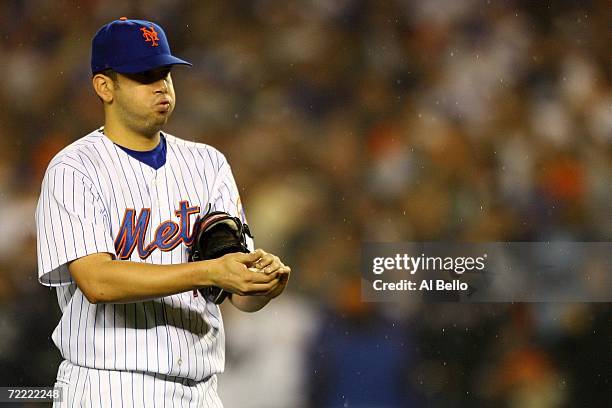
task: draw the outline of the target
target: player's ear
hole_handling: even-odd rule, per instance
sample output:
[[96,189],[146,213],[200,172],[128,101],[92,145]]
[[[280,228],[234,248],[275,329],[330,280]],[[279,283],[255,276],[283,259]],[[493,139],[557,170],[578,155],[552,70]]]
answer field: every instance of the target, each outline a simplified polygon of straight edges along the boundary
[[94,90],[101,100],[106,103],[111,103],[113,100],[113,95],[116,85],[112,78],[102,73],[96,73],[92,79],[92,83]]

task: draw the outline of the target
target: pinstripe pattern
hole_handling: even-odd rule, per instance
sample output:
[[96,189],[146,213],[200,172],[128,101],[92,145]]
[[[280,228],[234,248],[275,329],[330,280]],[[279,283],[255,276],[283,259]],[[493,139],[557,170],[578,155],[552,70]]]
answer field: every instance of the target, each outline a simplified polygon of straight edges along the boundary
[[[150,209],[150,218],[144,234],[144,245],[155,241],[157,226],[170,219],[180,226],[181,220],[176,213],[182,200],[190,207],[199,207],[201,215],[210,205],[212,210],[222,210],[243,218],[238,191],[228,163],[222,154],[210,146],[186,141],[167,134],[167,158],[165,166],[155,170],[130,156],[99,131],[95,131],[63,149],[50,163],[44,178],[36,215],[38,242],[39,281],[44,285],[55,287],[62,316],[51,337],[65,359],[58,373],[58,378],[70,383],[77,403],[89,400],[92,406],[111,406],[103,401],[129,401],[134,406],[143,406],[149,396],[171,395],[197,406],[221,406],[215,394],[216,376],[224,370],[224,331],[219,307],[187,292],[143,302],[127,304],[91,304],[73,281],[67,269],[68,262],[93,253],[107,252],[117,256],[115,242],[127,209],[133,209],[137,215],[143,209]],[[129,256],[130,261],[157,264],[171,264],[187,262],[187,250],[184,241],[174,248],[155,249],[144,259],[136,248]],[[190,220],[190,228],[197,216],[193,213]]]
[[63,388],[63,401],[54,403],[53,408],[91,407],[95,408],[120,407],[125,408],[168,407],[177,406],[191,408],[196,407],[224,408],[217,394],[217,378],[215,374],[204,381],[194,381],[189,379],[149,373],[116,371],[112,370],[99,370],[75,365],[66,360],[60,364],[55,386]]

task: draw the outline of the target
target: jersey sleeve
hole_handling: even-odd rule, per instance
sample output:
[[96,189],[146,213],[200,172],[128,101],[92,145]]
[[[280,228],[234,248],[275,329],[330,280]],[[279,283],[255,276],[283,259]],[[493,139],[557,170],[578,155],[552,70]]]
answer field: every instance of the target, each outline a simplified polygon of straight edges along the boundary
[[[238,217],[243,223],[248,224],[243,206],[235,180],[229,164],[222,154],[221,166],[214,185],[211,203],[211,211],[223,211],[235,217]],[[247,246],[252,252],[254,249],[254,242],[252,238],[247,237]]]
[[47,286],[63,286],[73,282],[66,263],[90,254],[107,252],[115,256],[115,251],[111,234],[110,234],[108,213],[100,196],[94,185],[87,176],[76,168],[64,163],[59,163],[49,167],[44,177],[36,212],[38,273],[40,283]]

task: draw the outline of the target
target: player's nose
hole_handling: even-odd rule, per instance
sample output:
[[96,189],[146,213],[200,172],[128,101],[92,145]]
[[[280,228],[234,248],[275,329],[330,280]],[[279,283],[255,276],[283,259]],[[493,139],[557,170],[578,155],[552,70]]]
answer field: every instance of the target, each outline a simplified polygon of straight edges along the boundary
[[155,92],[158,93],[167,93],[169,88],[168,79],[168,77],[164,77],[155,82]]

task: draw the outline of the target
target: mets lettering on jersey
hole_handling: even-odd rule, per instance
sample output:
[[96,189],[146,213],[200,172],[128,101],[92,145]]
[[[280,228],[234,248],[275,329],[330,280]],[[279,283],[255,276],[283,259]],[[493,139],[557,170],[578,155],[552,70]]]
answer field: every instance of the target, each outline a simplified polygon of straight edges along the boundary
[[150,373],[201,381],[224,371],[224,334],[221,316],[218,306],[188,292],[142,302],[126,304],[90,304],[71,277],[67,265],[70,261],[94,253],[106,252],[121,260],[159,264],[173,264],[188,261],[187,247],[193,240],[192,225],[203,209],[226,211],[240,218],[239,194],[228,163],[222,154],[210,146],[186,141],[166,134],[167,152],[166,164],[156,170],[129,155],[99,131],[94,131],[61,151],[51,162],[46,172],[37,209],[39,278],[42,284],[55,287],[62,317],[51,337],[63,356],[71,365],[96,369]]
[[180,225],[171,220],[165,221],[158,226],[154,234],[154,241],[145,246],[144,241],[149,224],[151,209],[147,208],[141,209],[137,221],[135,218],[136,210],[131,208],[126,209],[120,229],[115,242],[115,251],[119,259],[129,259],[133,251],[137,246],[140,258],[145,259],[156,249],[163,251],[170,251],[183,242],[187,246],[191,245],[194,235],[190,235],[190,223],[189,216],[192,214],[199,214],[200,210],[199,206],[193,207],[188,207],[188,201],[181,201],[179,210],[175,212],[176,216],[180,219]]

